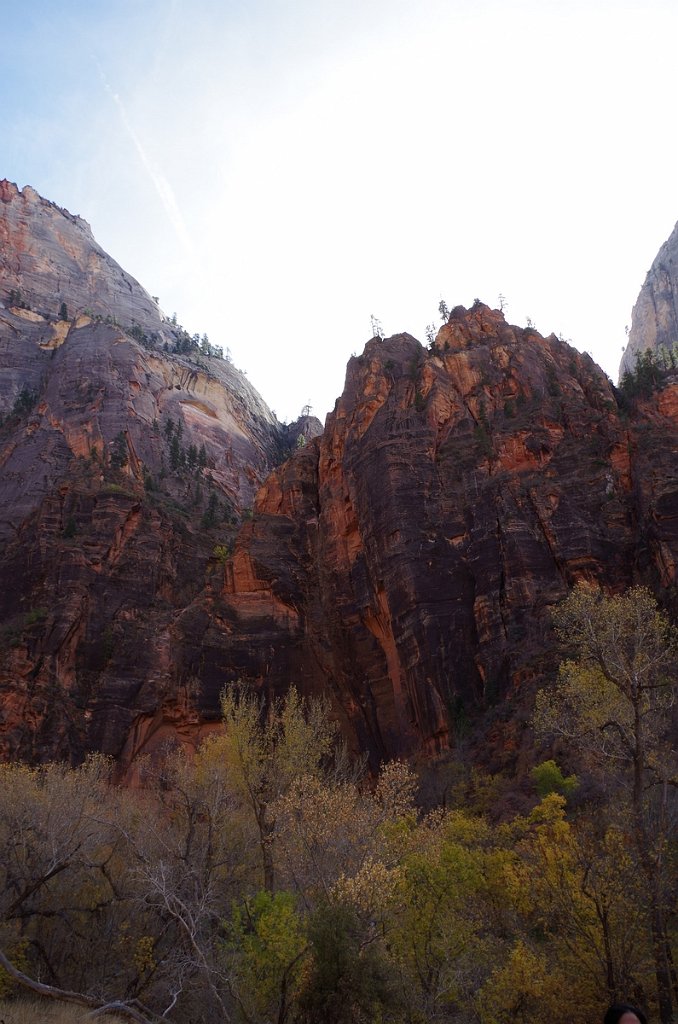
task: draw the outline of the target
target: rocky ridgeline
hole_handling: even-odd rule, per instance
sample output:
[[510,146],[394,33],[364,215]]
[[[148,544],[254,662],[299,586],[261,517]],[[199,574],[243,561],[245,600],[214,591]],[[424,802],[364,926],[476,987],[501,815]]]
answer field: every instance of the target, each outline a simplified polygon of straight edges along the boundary
[[[155,301],[96,244],[86,223],[36,195],[5,181],[0,184],[0,610],[3,631],[1,684],[4,715],[0,744],[5,756],[43,757],[79,755],[91,745],[115,752],[133,721],[136,701],[152,707],[177,688],[169,638],[176,615],[202,587],[216,548],[222,558],[265,475],[286,454],[298,432],[313,435],[320,427],[311,417],[288,428],[279,423],[245,376],[204,340],[194,339],[162,314]],[[92,697],[104,703],[99,718],[92,719]]]
[[[56,318],[63,302],[73,318],[88,312],[118,319],[122,324],[137,324],[144,330],[162,330],[163,318],[156,301],[97,244],[87,222],[39,196],[29,185],[22,190],[6,180],[0,181],[0,271],[3,289],[2,301],[20,314],[24,303],[24,319],[36,321],[26,311],[43,317],[47,323]],[[57,341],[57,334],[47,327],[43,334],[43,344]]]
[[[626,402],[592,360],[559,340],[506,324],[502,314],[483,305],[455,309],[428,349],[408,335],[373,340],[348,365],[345,389],[321,436],[309,419],[283,429],[239,372],[224,360],[182,346],[186,339],[137,285],[97,249],[85,224],[25,190],[4,184],[2,195],[3,280],[0,286],[0,410],[5,418],[0,435],[0,620],[2,624],[0,753],[5,757],[79,759],[88,748],[112,754],[131,778],[136,760],[174,740],[190,746],[219,724],[219,694],[226,683],[241,678],[280,694],[294,682],[305,694],[327,693],[348,740],[376,760],[398,754],[435,758],[469,737],[494,770],[528,760],[530,696],[558,664],[549,610],[582,578],[618,592],[634,582],[649,583],[675,614],[678,543],[678,384],[667,378],[652,395]],[[108,285],[86,284],[90,264]]]
[[346,388],[321,437],[270,475],[258,494],[253,520],[240,531],[233,559],[225,566],[223,586],[197,602],[185,623],[184,672],[201,674],[203,699],[212,708],[224,680],[246,677],[280,692],[293,680],[307,692],[329,692],[348,736],[375,758],[417,753],[432,757],[459,742],[473,723],[483,723],[475,738],[497,769],[521,756],[533,688],[554,672],[558,659],[549,611],[579,579],[595,581],[616,592],[640,580],[653,586],[675,611],[678,499],[675,464],[678,447],[678,385],[669,383],[655,397],[630,409],[594,362],[557,339],[508,325],[500,312],[479,304],[469,310],[457,308],[428,351],[408,334],[371,342],[348,366]]

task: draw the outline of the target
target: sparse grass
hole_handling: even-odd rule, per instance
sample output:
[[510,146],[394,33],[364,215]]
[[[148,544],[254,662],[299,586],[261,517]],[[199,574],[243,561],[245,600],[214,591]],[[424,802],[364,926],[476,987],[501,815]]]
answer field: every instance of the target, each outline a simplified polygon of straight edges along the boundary
[[106,494],[114,494],[123,496],[131,499],[135,499],[138,497],[135,493],[119,484],[113,482],[104,484],[101,489],[101,493]]
[[[85,1008],[67,1004],[48,999],[37,1000],[19,998],[15,1000],[0,1000],[0,1019],[6,1024],[80,1024],[91,1023],[92,1019]],[[125,1024],[122,1018],[116,1015],[106,1015],[95,1018],[105,1024]]]

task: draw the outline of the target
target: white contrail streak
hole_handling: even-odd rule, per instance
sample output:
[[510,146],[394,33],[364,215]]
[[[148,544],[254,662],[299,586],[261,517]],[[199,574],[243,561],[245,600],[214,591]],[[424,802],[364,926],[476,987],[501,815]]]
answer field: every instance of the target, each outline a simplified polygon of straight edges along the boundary
[[165,176],[154,166],[148,157],[141,142],[130,121],[123,103],[119,95],[113,91],[103,72],[99,66],[99,73],[105,88],[117,107],[124,127],[135,147],[144,168],[148,174],[169,219],[187,254],[192,257],[194,256],[193,244],[172,188]]

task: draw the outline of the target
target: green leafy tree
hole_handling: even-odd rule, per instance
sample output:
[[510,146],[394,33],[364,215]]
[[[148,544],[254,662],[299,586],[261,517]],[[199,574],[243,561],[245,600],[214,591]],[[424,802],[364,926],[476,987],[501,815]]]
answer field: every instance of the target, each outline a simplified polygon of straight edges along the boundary
[[231,965],[231,986],[235,993],[241,1019],[245,1022],[265,1020],[283,1024],[290,1020],[296,1003],[304,959],[309,951],[303,919],[297,910],[295,897],[289,892],[281,891],[274,893],[263,889],[253,897],[234,907],[227,929],[226,947]]
[[664,369],[660,364],[660,357],[654,353],[650,348],[639,354],[633,370],[624,372],[620,382],[620,390],[627,398],[648,397],[658,385],[665,375]]
[[561,991],[576,985],[578,1002],[572,1016],[584,1022],[600,1015],[605,1004],[625,998],[634,986],[645,984],[648,978],[647,965],[648,943],[644,940],[639,911],[644,899],[636,880],[637,871],[621,829],[605,821],[599,810],[596,816],[578,815],[574,821],[567,820],[564,796],[550,792],[527,818],[517,818],[511,825],[514,858],[506,887],[522,922],[517,937],[533,945],[535,935],[541,938],[541,949],[557,967],[562,980]]
[[75,519],[71,514],[67,519],[62,532],[63,537],[67,539],[71,539],[77,534],[77,524]]
[[12,411],[14,415],[20,416],[32,410],[37,402],[37,393],[32,391],[25,385],[23,385],[14,403]]
[[[508,906],[506,881],[502,873],[504,854],[495,846],[491,826],[486,822],[460,811],[454,811],[447,815],[434,814],[410,837],[410,848],[404,858],[395,919],[389,930],[389,946],[397,966],[404,1000],[409,1012],[408,1019],[435,1022],[446,1021],[470,1008],[471,992],[480,986],[490,969],[500,958],[502,944],[499,937],[509,916],[502,913],[502,905]],[[497,917],[503,926],[494,930]],[[490,943],[493,948],[493,960],[489,955]]]
[[550,759],[534,767],[531,771],[531,775],[540,798],[546,797],[551,793],[559,793],[565,796],[569,796],[576,790],[578,783],[576,776],[572,775],[565,777],[560,768],[554,760]]

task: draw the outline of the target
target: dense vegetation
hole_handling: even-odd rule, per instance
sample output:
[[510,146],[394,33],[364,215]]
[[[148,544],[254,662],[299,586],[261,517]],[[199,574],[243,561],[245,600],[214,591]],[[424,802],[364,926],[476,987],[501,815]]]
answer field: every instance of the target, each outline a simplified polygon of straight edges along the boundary
[[533,809],[508,819],[497,816],[493,795],[498,781],[460,770],[453,801],[425,813],[418,809],[416,775],[402,762],[384,765],[378,778],[369,780],[341,749],[323,702],[304,702],[293,688],[284,700],[264,703],[247,688],[231,688],[223,696],[224,732],[207,741],[192,760],[175,751],[161,764],[145,765],[141,790],[113,787],[108,764],[95,757],[80,767],[5,765],[0,790],[1,996],[37,980],[89,1008],[110,1004],[127,1019],[261,1024],[478,1022],[593,1022],[612,998],[634,999],[667,1024],[678,1007],[673,951],[676,943],[676,754],[671,741],[677,680],[675,632],[642,588],[612,599],[579,587],[556,613],[556,627],[571,656],[538,695],[534,723],[540,740],[577,766],[569,776],[550,758],[533,770]]

